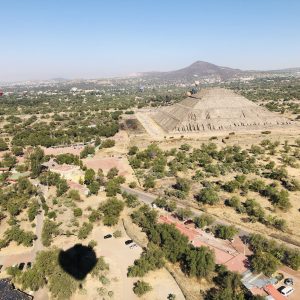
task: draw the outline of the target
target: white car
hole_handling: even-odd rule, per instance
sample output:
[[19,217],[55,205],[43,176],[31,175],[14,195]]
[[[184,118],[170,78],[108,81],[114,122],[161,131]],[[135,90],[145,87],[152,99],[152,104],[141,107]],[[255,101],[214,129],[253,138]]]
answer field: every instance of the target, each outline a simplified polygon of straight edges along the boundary
[[284,286],[280,287],[278,290],[282,295],[287,296],[288,296],[294,292],[294,288],[289,286],[286,287]]

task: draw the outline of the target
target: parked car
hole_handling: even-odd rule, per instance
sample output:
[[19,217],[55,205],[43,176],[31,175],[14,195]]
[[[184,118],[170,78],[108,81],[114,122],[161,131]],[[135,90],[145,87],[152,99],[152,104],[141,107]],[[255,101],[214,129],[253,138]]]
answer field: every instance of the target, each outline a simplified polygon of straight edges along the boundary
[[293,293],[294,292],[294,288],[289,286],[288,287],[284,286],[280,286],[282,287],[278,288],[278,290],[282,295],[287,296]]
[[112,234],[108,234],[104,236],[104,239],[107,239],[112,238]]
[[21,262],[23,263],[20,263],[18,267],[20,271],[21,270],[22,271],[24,269],[25,263]]
[[292,286],[294,283],[292,278],[287,278],[284,280],[284,284],[288,286]]
[[0,265],[0,271],[1,273],[1,269],[3,268],[3,265]]
[[30,269],[32,265],[31,262],[28,262],[27,265],[27,269]]
[[125,245],[129,245],[129,244],[133,243],[133,240],[126,240],[125,243]]

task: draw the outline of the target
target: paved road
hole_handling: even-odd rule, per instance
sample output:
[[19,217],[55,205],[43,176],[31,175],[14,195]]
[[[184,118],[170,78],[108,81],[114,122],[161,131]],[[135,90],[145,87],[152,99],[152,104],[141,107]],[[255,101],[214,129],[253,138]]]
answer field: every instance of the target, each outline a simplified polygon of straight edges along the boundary
[[[136,195],[140,201],[148,205],[152,205],[151,204],[157,197],[155,195],[141,191],[129,188],[130,187],[122,186],[120,190]],[[178,203],[177,202],[177,207],[182,208],[184,208],[189,207],[193,213],[193,217],[202,215],[204,213],[203,212],[199,210],[189,206]],[[251,233],[245,230],[245,229],[239,227],[239,226],[235,226],[240,230],[238,234],[241,238],[241,236],[246,236],[250,234]],[[218,219],[215,223],[217,224],[228,225],[233,225],[228,222],[223,220]]]

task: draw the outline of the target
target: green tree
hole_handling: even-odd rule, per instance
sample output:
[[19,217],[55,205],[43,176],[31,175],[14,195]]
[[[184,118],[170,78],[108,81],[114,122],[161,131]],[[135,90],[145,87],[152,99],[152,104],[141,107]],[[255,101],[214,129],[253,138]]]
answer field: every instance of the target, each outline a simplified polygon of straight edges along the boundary
[[204,204],[208,204],[213,205],[218,203],[219,202],[219,198],[218,194],[214,189],[210,187],[205,187],[207,188],[203,188],[196,197],[196,199],[200,202]]
[[225,225],[219,224],[215,226],[213,230],[214,230],[214,233],[217,238],[226,239],[230,240],[237,234],[238,230],[232,225],[227,226]]
[[95,171],[92,169],[87,169],[85,172],[84,179],[84,183],[88,185],[92,183],[95,179]]
[[251,261],[250,259],[251,267],[254,271],[258,273],[263,272],[266,276],[270,276],[276,271],[280,264],[279,260],[272,255],[272,254],[265,252],[259,252],[255,254],[251,257]]
[[124,207],[124,203],[116,198],[110,198],[100,206],[100,210],[103,214],[103,224],[107,226],[112,226],[117,224],[119,219],[120,214]]
[[0,137],[0,151],[5,151],[9,149],[7,144],[2,137],[1,139]]

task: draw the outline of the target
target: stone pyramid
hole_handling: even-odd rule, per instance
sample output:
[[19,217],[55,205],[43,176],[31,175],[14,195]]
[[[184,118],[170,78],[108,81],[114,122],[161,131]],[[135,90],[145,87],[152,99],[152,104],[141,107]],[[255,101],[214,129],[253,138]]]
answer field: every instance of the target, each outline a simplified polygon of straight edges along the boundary
[[230,90],[222,88],[210,88],[202,90],[198,93],[190,96],[182,101],[171,106],[159,108],[152,116],[153,120],[165,131],[170,133],[181,132],[197,132],[231,130],[233,131],[241,129],[261,129],[277,127],[281,127],[285,125],[291,124],[291,121],[272,112],[254,103],[242,96]]

